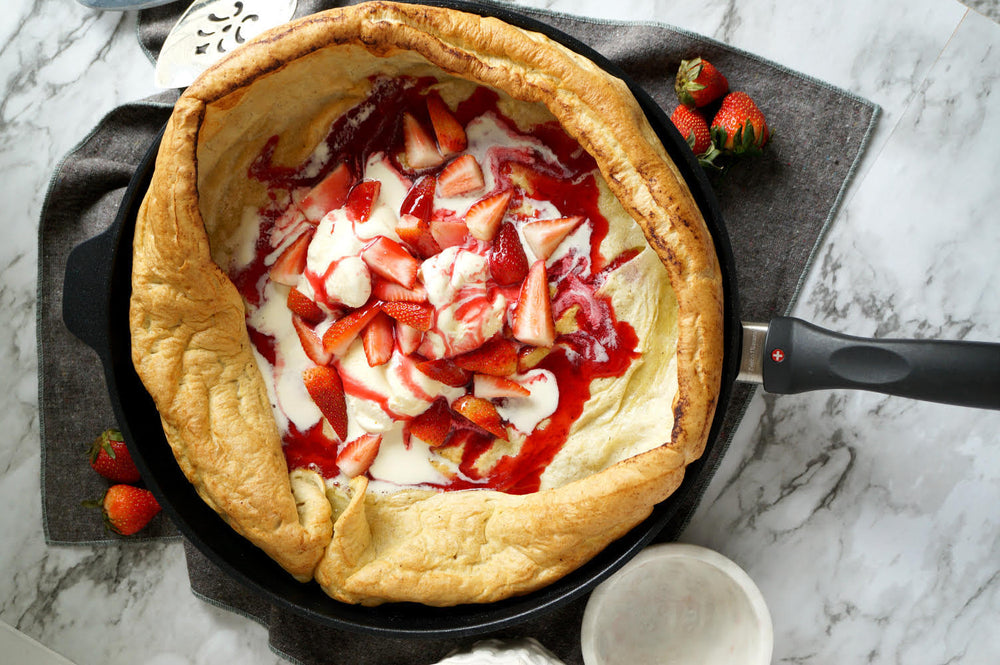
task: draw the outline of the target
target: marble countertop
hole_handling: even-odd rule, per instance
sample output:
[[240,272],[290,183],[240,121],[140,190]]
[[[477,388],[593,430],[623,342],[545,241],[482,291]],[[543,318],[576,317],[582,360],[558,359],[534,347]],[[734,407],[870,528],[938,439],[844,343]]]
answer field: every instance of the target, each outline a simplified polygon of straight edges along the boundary
[[[716,476],[682,540],[716,549],[742,566],[760,587],[773,617],[775,663],[987,663],[1000,661],[1000,413],[932,404],[860,392],[833,391],[792,396],[757,394]],[[883,109],[875,135],[800,292],[794,315],[854,335],[1000,341],[1000,150],[1000,24],[954,0],[741,0],[669,1],[532,0],[524,4],[592,17],[659,21],[723,41],[867,98]],[[134,13],[100,13],[68,0],[13,0],[0,18],[0,172],[8,240],[0,245],[0,372],[7,384],[0,402],[0,503],[9,507],[0,515],[0,619],[80,665],[124,663],[285,663],[268,648],[266,630],[249,620],[203,603],[189,592],[182,546],[177,542],[134,547],[47,547],[41,525],[35,297],[38,217],[49,179],[60,159],[115,105],[154,94],[153,68],[136,43]],[[996,2],[976,2],[978,11],[995,13]]]

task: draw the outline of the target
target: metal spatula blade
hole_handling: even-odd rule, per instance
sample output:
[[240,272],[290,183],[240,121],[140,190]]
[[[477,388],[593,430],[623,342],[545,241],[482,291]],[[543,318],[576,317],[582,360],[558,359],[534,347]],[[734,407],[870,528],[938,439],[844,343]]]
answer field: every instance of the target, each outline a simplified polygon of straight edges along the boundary
[[297,6],[297,0],[196,0],[184,13],[170,31],[160,52],[155,71],[155,84],[161,88],[183,88],[193,82],[201,72],[226,54],[260,33],[290,20]]

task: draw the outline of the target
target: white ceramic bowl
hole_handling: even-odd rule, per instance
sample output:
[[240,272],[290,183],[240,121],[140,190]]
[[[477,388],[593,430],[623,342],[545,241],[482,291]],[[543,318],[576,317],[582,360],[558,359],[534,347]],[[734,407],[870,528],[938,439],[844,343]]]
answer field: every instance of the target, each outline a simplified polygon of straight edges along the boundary
[[649,547],[594,590],[586,607],[581,630],[582,654],[586,665],[663,665],[667,663],[707,665],[768,665],[771,661],[773,638],[771,618],[759,589],[743,570],[721,554],[702,547],[684,544],[663,544]]

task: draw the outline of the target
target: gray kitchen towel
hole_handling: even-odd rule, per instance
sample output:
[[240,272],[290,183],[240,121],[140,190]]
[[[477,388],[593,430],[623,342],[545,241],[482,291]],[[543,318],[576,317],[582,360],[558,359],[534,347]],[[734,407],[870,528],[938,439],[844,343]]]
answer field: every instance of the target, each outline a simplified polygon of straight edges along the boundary
[[[53,175],[42,209],[39,233],[39,265],[36,313],[39,356],[40,425],[42,444],[42,489],[44,528],[49,544],[105,542],[122,538],[105,529],[99,511],[82,506],[82,501],[99,499],[110,485],[90,468],[85,455],[91,441],[105,429],[116,425],[101,363],[93,351],[63,325],[63,287],[69,253],[79,244],[103,232],[113,222],[125,190],[137,166],[168,118],[178,93],[167,92],[153,98],[114,109],[62,162]],[[129,539],[139,540],[177,534],[172,522],[159,515],[145,530]],[[94,302],[104,294],[94,294]],[[69,276],[77,281],[84,276]]]
[[[704,55],[728,76],[732,88],[748,91],[759,103],[776,133],[762,157],[736,163],[725,172],[709,174],[734,248],[742,319],[763,320],[789,310],[797,295],[800,282],[836,210],[878,118],[878,108],[866,100],[724,44],[660,24],[610,22],[495,4],[494,8],[516,11],[567,33],[601,53],[641,86],[669,115],[676,104],[671,81],[681,59]],[[114,422],[99,358],[62,325],[62,292],[68,254],[78,243],[100,234],[112,224],[129,178],[166,120],[177,93],[169,92],[113,110],[66,158],[54,174],[41,216],[39,238],[38,323],[44,527],[51,544],[111,543],[120,539],[106,531],[97,515],[80,507],[80,501],[98,496],[106,484],[89,469],[82,451],[95,435]],[[312,623],[301,616],[271,605],[236,583],[191,545],[185,542],[192,591],[209,601],[253,618],[269,628],[272,648],[291,660],[304,663],[429,663],[474,640],[397,640],[346,633]],[[579,629],[585,598],[503,632],[500,636],[535,636],[566,663],[581,663]],[[660,540],[674,540],[692,514],[755,389],[736,386],[717,441],[699,465],[698,483],[660,535]],[[187,0],[139,12],[138,39],[153,60],[170,28],[188,4]],[[162,515],[134,539],[177,537],[176,529]],[[319,0],[299,0],[299,16],[343,3]]]

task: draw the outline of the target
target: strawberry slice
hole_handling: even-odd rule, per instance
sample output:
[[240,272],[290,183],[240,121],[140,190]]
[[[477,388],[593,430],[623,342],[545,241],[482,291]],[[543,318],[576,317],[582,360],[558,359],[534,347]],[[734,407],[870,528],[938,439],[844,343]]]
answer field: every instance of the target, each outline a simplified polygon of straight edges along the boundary
[[423,302],[427,302],[428,295],[424,287],[417,283],[412,289],[408,289],[392,281],[376,278],[372,284],[372,294],[376,299],[386,301]]
[[479,240],[486,241],[492,240],[496,233],[505,214],[513,194],[510,189],[504,192],[486,197],[476,202],[470,207],[465,216],[465,222],[472,236]]
[[316,325],[326,318],[326,314],[315,302],[293,286],[290,290],[286,302],[288,309],[295,315],[312,325]]
[[489,263],[491,274],[496,282],[501,285],[507,285],[520,283],[528,273],[529,263],[516,230],[511,223],[503,223],[494,241],[489,258]]
[[402,245],[382,235],[378,236],[362,250],[361,257],[372,271],[407,288],[413,288],[416,282],[417,274],[420,264]]
[[455,357],[453,360],[456,365],[463,369],[473,372],[501,376],[506,376],[514,373],[517,369],[517,345],[512,341],[502,337],[495,337],[478,348]]
[[376,458],[383,437],[378,434],[366,433],[347,443],[337,455],[336,463],[342,473],[350,478],[354,478],[367,472]]
[[465,150],[468,144],[466,132],[440,97],[436,94],[430,94],[427,98],[427,107],[432,126],[434,130],[440,150],[445,156],[459,153]]
[[424,221],[430,221],[432,217],[435,191],[437,181],[433,175],[423,175],[415,181],[407,193],[400,207],[400,217],[407,215],[412,215]]
[[337,435],[342,440],[346,439],[348,426],[345,395],[341,378],[334,368],[323,365],[306,369],[303,373],[303,381],[308,392]]
[[403,128],[404,154],[407,166],[411,169],[419,170],[441,165],[445,158],[441,155],[434,140],[420,122],[411,113],[403,113]]
[[357,336],[362,332],[365,327],[380,311],[379,302],[373,302],[348,314],[331,325],[324,334],[322,338],[323,347],[326,352],[338,356],[343,355]]
[[341,163],[318,184],[311,189],[298,205],[307,220],[316,225],[328,212],[342,207],[347,199],[351,188],[353,176],[349,168],[345,163]]
[[469,371],[463,369],[450,360],[446,359],[436,359],[421,361],[416,364],[417,369],[430,378],[441,383],[454,387],[462,387],[467,385],[472,375]]
[[555,340],[555,330],[544,259],[540,259],[531,266],[528,276],[522,285],[513,313],[512,330],[513,336],[520,341],[534,346],[551,347]]
[[441,248],[431,233],[430,223],[412,214],[402,214],[396,228],[396,232],[402,242],[417,255],[422,258],[428,258],[440,252]]
[[380,366],[388,362],[392,355],[394,347],[394,323],[384,312],[378,312],[362,331],[362,341],[367,361],[370,367]]
[[534,221],[524,224],[521,230],[526,242],[537,258],[547,260],[561,243],[580,223],[584,218],[580,216],[569,217]]
[[405,355],[410,355],[417,351],[423,340],[423,332],[405,324],[397,321],[396,324],[396,338],[400,351]]
[[350,191],[344,206],[347,216],[351,221],[363,223],[368,220],[380,193],[381,183],[376,180],[363,180],[355,185]]
[[451,429],[452,417],[447,402],[444,398],[438,398],[422,413],[416,416],[409,424],[409,433],[432,447],[438,447],[444,444]]
[[332,360],[333,356],[324,347],[322,340],[312,327],[308,323],[298,316],[292,315],[292,322],[302,347],[308,358],[318,365],[328,365]]
[[442,249],[453,246],[463,245],[469,237],[469,230],[465,222],[460,220],[432,220],[430,223],[430,231],[433,238]]
[[485,399],[513,397],[525,397],[530,396],[530,391],[522,385],[512,379],[484,374],[475,374],[473,378],[473,395]]
[[479,164],[475,157],[469,154],[464,154],[449,163],[438,175],[437,184],[439,194],[444,197],[453,197],[468,194],[482,189],[485,185],[483,173]]
[[507,433],[495,404],[485,399],[471,395],[462,395],[451,404],[453,409],[468,420],[500,439],[507,440]]
[[426,303],[398,301],[381,302],[381,310],[394,319],[421,332],[429,330],[432,324],[434,308]]
[[269,276],[272,281],[290,286],[298,285],[299,278],[305,269],[307,258],[308,248],[313,236],[311,228],[310,231],[302,234],[281,253],[269,270]]

